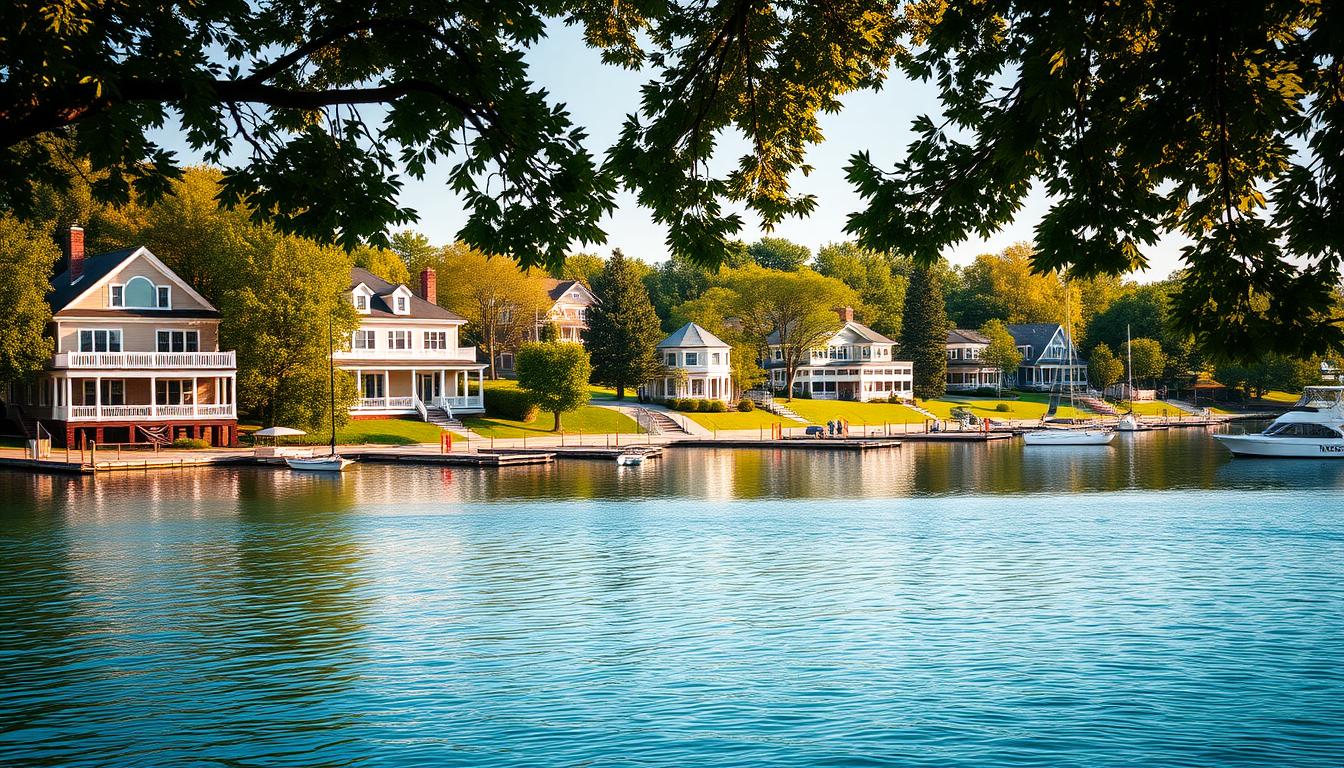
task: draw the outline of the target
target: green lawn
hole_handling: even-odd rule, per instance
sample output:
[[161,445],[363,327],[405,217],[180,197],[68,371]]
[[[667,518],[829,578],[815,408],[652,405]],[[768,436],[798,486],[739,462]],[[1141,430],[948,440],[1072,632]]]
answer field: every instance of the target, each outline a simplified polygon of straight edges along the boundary
[[[847,419],[851,424],[922,423],[927,417],[903,405],[876,402],[864,403],[844,401],[809,400],[796,399],[786,405],[809,422],[821,424],[836,418]],[[920,402],[920,406],[933,413],[941,419],[950,419],[953,408],[967,408],[979,418],[1030,420],[1037,420],[1043,417],[1048,408],[1049,395],[1045,393],[1023,393],[1016,399],[1003,399],[953,395]],[[1058,408],[1056,416],[1062,418],[1085,417],[1092,415],[1083,410],[1063,405]],[[1000,403],[1006,403],[1010,409],[1006,412],[996,409]]]
[[[375,444],[390,445],[408,445],[420,443],[439,443],[443,430],[434,425],[416,420],[387,418],[352,420],[337,431],[337,443],[344,445]],[[312,433],[306,436],[282,438],[281,445],[322,445],[328,442],[329,434]],[[249,425],[241,428],[249,433],[258,427]],[[461,435],[454,435],[455,439],[462,439]]]
[[[1168,416],[1173,417],[1187,415],[1186,411],[1175,406],[1159,400],[1153,401],[1136,401],[1132,403],[1132,409],[1135,414],[1142,416]],[[1122,413],[1131,408],[1131,404],[1124,401],[1111,403]]]
[[742,430],[767,428],[776,423],[780,423],[787,427],[800,425],[791,419],[785,419],[765,411],[757,409],[749,412],[730,411],[725,413],[675,412],[680,416],[685,417],[711,430]]
[[[642,433],[643,431],[633,419],[615,410],[590,405],[563,415],[561,428],[566,434]],[[479,415],[463,416],[462,421],[469,429],[485,437],[508,438],[556,434],[551,431],[553,416],[548,413],[539,413],[534,421],[526,423],[505,419]]]
[[[886,403],[862,403],[850,401],[793,399],[793,401],[781,403],[810,423],[822,424],[835,419],[845,419],[853,425],[877,425],[889,423],[921,423],[925,420],[924,416],[902,405]],[[798,426],[794,423],[786,422],[786,426]]]

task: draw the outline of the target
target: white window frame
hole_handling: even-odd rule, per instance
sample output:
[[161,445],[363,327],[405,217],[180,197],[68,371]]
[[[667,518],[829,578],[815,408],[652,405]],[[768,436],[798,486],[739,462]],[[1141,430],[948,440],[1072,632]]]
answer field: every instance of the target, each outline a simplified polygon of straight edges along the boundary
[[388,349],[396,351],[406,351],[412,349],[412,338],[410,330],[388,330]]
[[[153,394],[155,405],[195,405],[195,391],[192,386],[192,379],[180,378],[161,378],[156,380]],[[175,387],[178,391],[175,398],[172,393]],[[164,395],[160,398],[160,388],[162,389]]]
[[119,308],[124,307],[124,284],[111,284],[109,287],[109,298],[108,303],[110,307]]
[[[372,350],[376,349],[376,340],[377,336],[376,331],[365,329],[358,329],[353,332],[352,339],[352,350]],[[360,343],[361,338],[367,341],[363,344]]]
[[[120,352],[124,351],[123,341],[124,335],[121,328],[110,329],[106,328],[83,328],[77,330],[76,341],[77,352]],[[96,350],[98,334],[105,334],[107,348],[103,350]],[[90,349],[84,349],[83,338],[84,333],[90,333]],[[116,341],[116,349],[112,348],[112,341],[114,337]]]
[[155,284],[155,292],[156,308],[161,309],[171,309],[172,305],[172,289],[171,285],[161,285]]
[[695,352],[684,352],[685,367],[694,367],[699,366],[699,353]]
[[366,312],[368,309],[368,297],[362,293],[356,292],[354,296],[354,303],[355,307],[358,312]]
[[425,350],[442,351],[447,350],[448,346],[448,336],[447,331],[433,331],[427,330],[423,332],[423,347]]
[[[199,330],[191,329],[175,329],[167,328],[165,329],[156,329],[155,334],[155,352],[201,352]],[[177,350],[172,349],[172,341],[175,334],[182,334],[182,350]],[[160,349],[160,336],[163,334],[169,334],[169,349]],[[187,349],[187,340],[192,337],[196,339],[195,350]]]

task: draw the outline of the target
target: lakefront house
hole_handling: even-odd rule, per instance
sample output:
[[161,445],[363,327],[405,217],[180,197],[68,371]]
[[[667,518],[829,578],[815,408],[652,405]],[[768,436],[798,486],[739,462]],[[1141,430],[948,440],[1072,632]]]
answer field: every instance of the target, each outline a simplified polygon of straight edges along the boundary
[[390,283],[361,268],[353,268],[348,296],[361,320],[353,334],[348,349],[332,353],[336,366],[355,375],[360,395],[350,413],[354,419],[409,416],[432,422],[461,413],[478,413],[484,410],[482,391],[484,364],[477,361],[475,347],[459,345],[465,318],[437,305],[437,276],[431,268],[419,273],[419,294],[404,285]]
[[658,400],[677,398],[704,399],[731,402],[734,394],[731,377],[730,346],[704,328],[692,322],[683,326],[660,342],[655,349],[666,370],[664,374],[651,380],[640,388],[644,398]]
[[[838,309],[840,326],[823,342],[810,350],[807,360],[796,369],[793,392],[819,399],[867,401],[894,398],[913,399],[913,363],[895,359],[895,341],[854,320],[852,308]],[[767,355],[763,366],[768,372],[773,389],[782,390],[787,384],[787,374],[778,332],[774,332],[767,339]]]
[[947,360],[946,387],[948,391],[968,391],[984,388],[992,388],[999,386],[1001,371],[997,368],[986,366],[981,363],[984,350],[989,346],[990,340],[977,331],[964,329],[950,329],[947,334],[946,348]]
[[1088,382],[1087,375],[1087,363],[1077,351],[1070,336],[1062,325],[1054,323],[1010,324],[1007,328],[1023,357],[1016,374],[1015,385],[1018,389],[1045,391],[1058,387],[1086,387]]
[[219,313],[215,307],[143,246],[86,256],[83,229],[75,225],[66,234],[63,259],[47,296],[52,315],[47,331],[54,343],[54,354],[44,371],[9,385],[6,416],[20,424],[29,437],[36,437],[41,425],[57,445],[78,446],[93,441],[101,443],[167,443],[180,438],[201,439],[213,445],[235,445],[237,440],[235,353],[219,349]]
[[[580,281],[545,278],[542,283],[550,303],[546,312],[530,320],[522,332],[523,341],[536,341],[541,337],[542,329],[547,324],[555,325],[558,341],[583,343],[587,325],[587,316],[590,307],[597,303],[596,297],[589,288]],[[507,376],[514,376],[516,366],[516,350],[509,348],[498,353],[497,365],[500,373]]]

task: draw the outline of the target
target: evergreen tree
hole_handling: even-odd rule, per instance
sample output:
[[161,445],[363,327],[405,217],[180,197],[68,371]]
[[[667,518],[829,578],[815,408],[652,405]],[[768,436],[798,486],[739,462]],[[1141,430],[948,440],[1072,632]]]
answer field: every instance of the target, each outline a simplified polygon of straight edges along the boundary
[[589,309],[586,342],[592,358],[594,381],[615,387],[617,400],[623,399],[626,387],[635,387],[657,374],[660,368],[655,349],[661,335],[661,323],[654,309],[648,292],[635,265],[616,248],[601,272],[593,279],[593,290],[599,301]]
[[902,358],[913,362],[914,395],[924,400],[940,396],[946,392],[946,344],[948,323],[940,276],[930,267],[920,266],[913,269],[905,298],[900,345]]

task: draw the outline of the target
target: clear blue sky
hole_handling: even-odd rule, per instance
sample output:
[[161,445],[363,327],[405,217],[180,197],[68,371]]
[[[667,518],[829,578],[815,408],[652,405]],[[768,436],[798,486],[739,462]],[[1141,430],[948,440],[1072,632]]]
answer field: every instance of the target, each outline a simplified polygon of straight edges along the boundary
[[[818,206],[810,218],[786,220],[771,233],[816,248],[826,243],[846,239],[844,229],[847,215],[863,205],[843,176],[851,154],[866,149],[878,163],[890,164],[899,157],[911,138],[910,121],[919,114],[935,114],[938,106],[933,88],[896,73],[881,91],[854,93],[844,99],[845,110],[820,119],[825,141],[811,149],[806,160],[815,168],[810,176],[793,179],[795,190],[816,195]],[[585,46],[578,29],[552,23],[549,36],[528,55],[534,80],[567,108],[574,123],[587,128],[589,150],[600,156],[614,141],[627,114],[637,109],[642,75],[602,64],[596,51]],[[438,244],[452,241],[465,219],[460,201],[447,189],[447,165],[431,171],[424,181],[407,180],[401,200],[420,214],[417,228]],[[614,247],[650,262],[666,259],[665,228],[655,224],[630,194],[621,194],[617,210],[602,224],[609,237],[605,245],[583,249],[605,254]],[[1031,197],[1015,222],[987,241],[968,241],[948,249],[944,255],[954,264],[966,264],[980,253],[996,251],[1014,242],[1032,239],[1032,230],[1046,208],[1043,194]],[[1146,252],[1152,268],[1134,278],[1144,281],[1161,279],[1179,266],[1179,240],[1172,236]],[[719,170],[733,166],[745,145],[738,139],[720,142]],[[751,242],[764,234],[756,218],[742,210],[746,223],[742,238]],[[181,141],[164,135],[167,145],[185,151]]]

